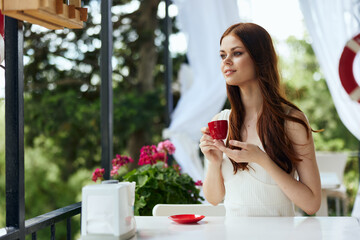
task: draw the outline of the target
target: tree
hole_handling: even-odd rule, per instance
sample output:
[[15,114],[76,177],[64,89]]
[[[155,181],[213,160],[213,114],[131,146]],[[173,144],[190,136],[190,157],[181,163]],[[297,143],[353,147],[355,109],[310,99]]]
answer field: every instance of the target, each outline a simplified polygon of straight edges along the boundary
[[[78,169],[83,167],[90,169],[100,164],[100,113],[99,92],[100,88],[99,53],[101,45],[99,36],[100,30],[100,23],[99,6],[97,1],[85,1],[90,11],[89,17],[84,29],[76,30],[47,31],[25,23],[25,53],[26,57],[25,76],[25,89],[26,93],[25,102],[26,145],[31,146],[40,145],[44,147],[49,146],[48,152],[51,158],[56,159],[63,170],[62,179],[66,180]],[[130,154],[137,161],[141,146],[152,143],[154,138],[160,140],[164,122],[163,114],[165,107],[163,74],[164,70],[162,53],[164,36],[161,30],[163,20],[156,17],[160,0],[135,1],[125,0],[114,0],[112,9],[114,29],[113,74],[114,98],[114,152]],[[176,62],[183,61],[184,56],[176,55],[173,59],[177,67]],[[132,8],[136,10],[125,12],[125,8]],[[51,141],[51,145],[45,145],[44,140]],[[174,67],[174,73],[178,70]]]

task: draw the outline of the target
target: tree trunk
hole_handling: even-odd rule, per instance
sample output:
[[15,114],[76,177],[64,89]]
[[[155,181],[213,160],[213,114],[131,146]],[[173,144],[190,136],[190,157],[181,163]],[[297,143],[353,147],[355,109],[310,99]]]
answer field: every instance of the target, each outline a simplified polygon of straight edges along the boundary
[[[137,17],[134,28],[136,29],[139,36],[138,41],[139,45],[139,55],[140,57],[137,74],[137,81],[139,85],[140,94],[154,89],[154,71],[158,56],[154,42],[155,38],[155,30],[158,28],[157,11],[160,0],[145,0],[147,1],[142,1],[137,12]],[[138,129],[130,136],[127,148],[131,157],[134,159],[134,163],[128,166],[131,170],[136,167],[138,162],[141,147],[145,145],[150,137],[148,135],[146,129]],[[147,122],[147,119],[143,120]]]
[[137,167],[140,154],[140,148],[146,144],[146,133],[144,130],[140,130],[133,133],[130,137],[128,141],[128,145],[127,147],[129,154],[134,161],[133,163],[128,164],[129,170],[129,171]]
[[146,91],[150,91],[154,89],[154,69],[156,64],[157,58],[157,53],[156,48],[154,43],[155,37],[155,30],[158,28],[157,11],[160,0],[148,0],[146,1],[142,1],[138,11],[138,18],[136,24],[136,28],[139,35],[139,39],[138,40],[140,44],[139,49],[139,53],[140,59],[139,63],[137,79],[140,86],[141,93]]

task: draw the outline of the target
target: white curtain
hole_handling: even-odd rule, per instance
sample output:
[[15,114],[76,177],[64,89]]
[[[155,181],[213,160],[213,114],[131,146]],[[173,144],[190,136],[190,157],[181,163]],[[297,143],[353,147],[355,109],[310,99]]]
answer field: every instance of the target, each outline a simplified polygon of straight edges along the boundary
[[[356,0],[299,0],[300,5],[304,18],[306,26],[312,39],[312,46],[314,50],[325,78],[339,116],[342,121],[347,128],[356,138],[360,140],[360,104],[351,99],[342,86],[339,77],[338,70],[339,60],[346,42],[359,33],[360,2]],[[360,218],[360,190],[358,192],[352,215]],[[354,62],[355,77],[359,85],[360,76],[359,59],[357,56]]]
[[[164,138],[170,138],[176,148],[174,158],[180,165],[183,171],[191,176],[195,181],[203,179],[203,170],[202,161],[199,154],[199,142],[201,135],[200,129],[208,124],[211,118],[222,109],[226,99],[226,86],[220,71],[219,42],[222,33],[232,24],[239,22],[238,9],[236,0],[173,0],[179,10],[177,19],[181,31],[186,35],[188,44],[187,55],[192,72],[193,81],[183,81],[192,84],[184,89],[187,91],[181,93],[181,97],[171,117],[171,122],[169,128],[164,130],[163,135]],[[190,74],[181,74],[187,76]]]
[[[342,121],[347,128],[356,138],[360,140],[360,104],[350,99],[349,95],[345,91],[341,84],[338,72],[339,60],[342,52],[347,41],[359,33],[359,21],[358,23],[359,14],[358,1],[350,0],[299,0],[300,5],[308,31],[312,40],[312,45],[322,70],[339,116]],[[356,58],[354,65],[354,70],[359,72],[359,62]]]

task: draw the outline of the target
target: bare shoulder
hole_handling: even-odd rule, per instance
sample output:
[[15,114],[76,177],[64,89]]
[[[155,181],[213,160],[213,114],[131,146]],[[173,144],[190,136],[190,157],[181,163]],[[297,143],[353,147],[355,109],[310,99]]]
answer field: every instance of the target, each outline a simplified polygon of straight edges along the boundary
[[[291,108],[290,110],[289,108],[288,114],[289,116],[297,118],[302,120],[307,124],[308,124],[308,120],[306,116],[303,112],[296,109]],[[286,121],[290,123],[292,122],[293,123],[297,123],[293,121],[288,121],[290,120]]]
[[299,119],[303,121],[307,126],[307,128],[302,124],[298,122],[290,120],[286,120],[285,127],[286,130],[290,138],[293,140],[297,139],[298,141],[303,142],[303,143],[307,141],[309,135],[311,135],[311,129],[308,120],[306,116],[303,112],[300,111],[295,109],[291,109],[288,115]]

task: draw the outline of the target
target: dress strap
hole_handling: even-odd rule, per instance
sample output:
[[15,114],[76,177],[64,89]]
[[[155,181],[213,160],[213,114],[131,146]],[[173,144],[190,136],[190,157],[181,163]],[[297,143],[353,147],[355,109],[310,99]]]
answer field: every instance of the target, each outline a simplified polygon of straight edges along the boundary
[[218,120],[229,120],[229,116],[231,111],[228,109],[224,109],[226,110],[221,111],[219,114]]

